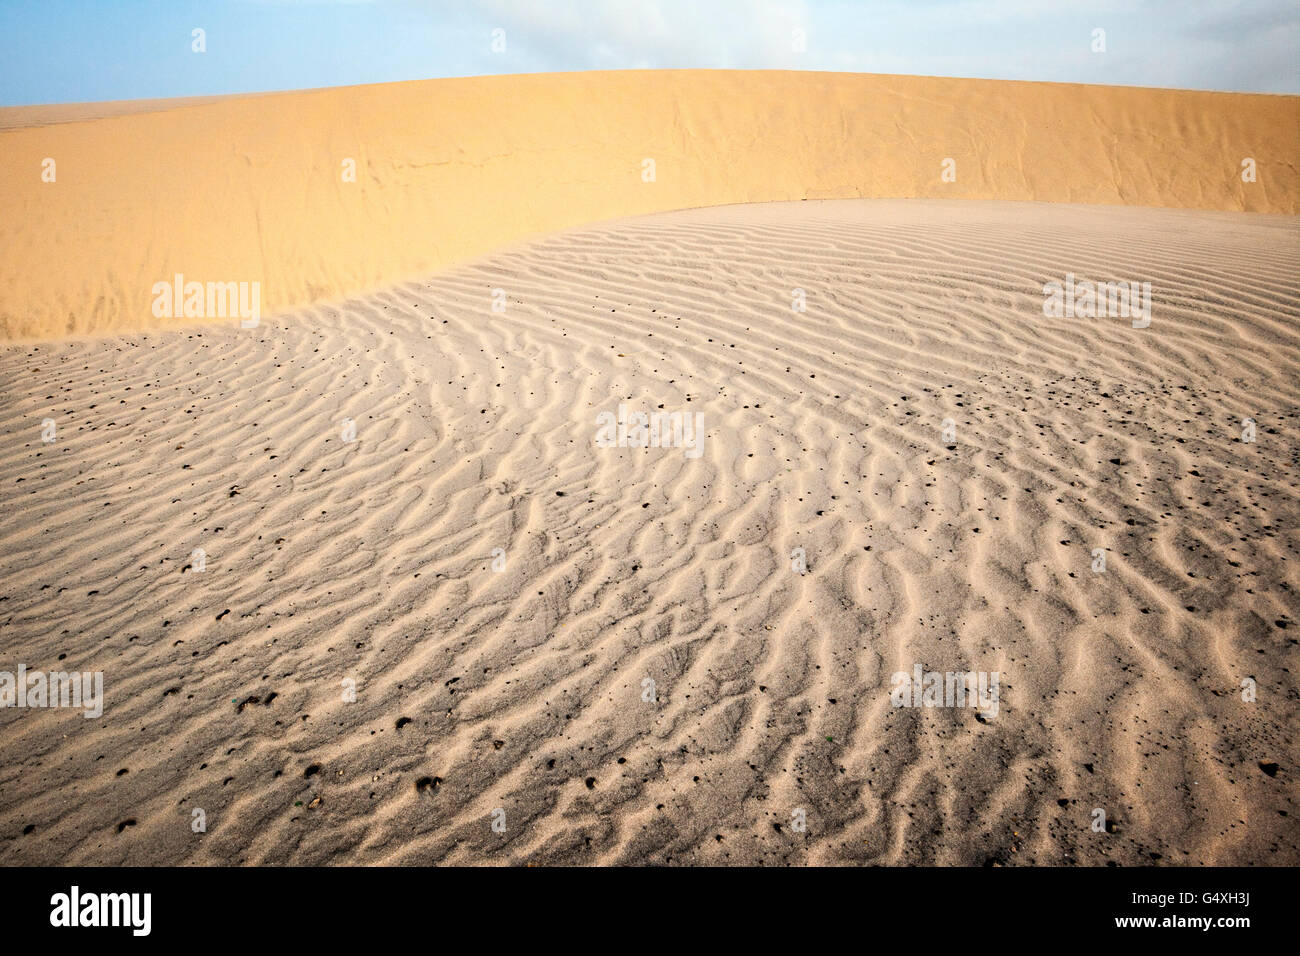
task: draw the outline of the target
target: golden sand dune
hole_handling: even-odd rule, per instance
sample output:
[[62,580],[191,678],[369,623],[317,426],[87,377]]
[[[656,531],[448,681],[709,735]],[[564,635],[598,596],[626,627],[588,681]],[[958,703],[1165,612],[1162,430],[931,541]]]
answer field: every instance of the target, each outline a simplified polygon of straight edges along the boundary
[[[851,201],[749,205],[649,216],[552,236],[428,278],[242,329],[226,325],[4,348],[0,408],[0,635],[8,661],[105,673],[105,716],[89,721],[73,710],[0,710],[0,861],[31,863],[789,862],[1183,864],[1300,863],[1293,774],[1300,737],[1296,649],[1300,493],[1294,440],[1300,394],[1300,234],[1294,217],[1039,204]],[[1069,275],[1151,282],[1152,320],[1044,317],[1042,285]],[[915,668],[1001,674],[999,712],[891,707],[891,675]],[[702,414],[701,449],[598,447],[597,415],[620,406]],[[1257,421],[1257,441],[1242,441],[1244,417]]]
[[[152,327],[152,286],[179,274],[198,282],[259,282],[263,313],[359,292],[493,251],[511,240],[630,215],[722,204],[821,198],[950,198],[1139,205],[1287,213],[1300,212],[1300,97],[918,77],[770,71],[627,71],[448,79],[164,104],[65,106],[0,110],[0,336],[13,339]],[[1244,160],[1254,161],[1255,182],[1242,182]],[[55,182],[41,180],[46,159],[54,160]],[[355,183],[343,180],[347,162],[355,164]],[[956,179],[944,182],[945,159]]]

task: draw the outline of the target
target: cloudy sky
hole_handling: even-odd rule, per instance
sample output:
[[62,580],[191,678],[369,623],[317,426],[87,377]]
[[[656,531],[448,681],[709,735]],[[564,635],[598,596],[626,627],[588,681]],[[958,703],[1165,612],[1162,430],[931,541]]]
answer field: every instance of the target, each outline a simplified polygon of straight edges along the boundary
[[[1300,94],[1300,3],[1291,0],[696,0],[0,0],[0,105],[177,96],[304,88],[449,76],[594,69],[675,68],[790,69],[921,74]],[[191,52],[192,29],[206,31],[206,53]],[[1105,30],[1105,53],[1092,51],[1096,28]],[[492,50],[493,30],[504,30],[504,51]],[[795,50],[795,30],[804,34],[804,50]]]

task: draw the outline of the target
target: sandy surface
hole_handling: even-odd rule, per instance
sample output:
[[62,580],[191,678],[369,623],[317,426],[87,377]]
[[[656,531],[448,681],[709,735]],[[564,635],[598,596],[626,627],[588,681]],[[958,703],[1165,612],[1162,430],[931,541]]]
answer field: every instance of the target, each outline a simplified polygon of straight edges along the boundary
[[[0,863],[1001,863],[1297,863],[1297,573],[1300,230],[1294,217],[990,202],[847,201],[738,206],[643,217],[552,236],[418,281],[265,321],[8,347],[0,351],[0,634],[6,666],[103,671],[106,709],[99,720],[68,710],[0,710]],[[1066,276],[1151,281],[1153,320],[1043,317],[1043,283]],[[891,707],[891,674],[915,667],[1001,673],[999,712]],[[619,406],[703,413],[702,453],[597,446],[596,415]],[[1243,417],[1259,423],[1256,442],[1240,441]],[[807,312],[791,310],[793,288],[806,290]],[[342,419],[356,421],[356,442],[341,441]],[[1108,832],[1091,830],[1094,809],[1105,809]]]
[[[31,338],[154,327],[152,286],[179,273],[196,282],[259,282],[264,313],[367,291],[492,252],[506,242],[631,215],[734,203],[831,198],[944,198],[1139,205],[1295,214],[1300,211],[1300,97],[861,74],[699,70],[601,72],[450,79],[174,102],[22,107],[0,112],[0,339]],[[1257,181],[1241,181],[1244,158],[1256,161]],[[42,182],[42,163],[55,160],[56,182]],[[342,180],[347,159],[355,160],[356,182]],[[643,181],[644,160],[654,160],[654,182]],[[953,159],[954,181],[943,181],[944,159]]]

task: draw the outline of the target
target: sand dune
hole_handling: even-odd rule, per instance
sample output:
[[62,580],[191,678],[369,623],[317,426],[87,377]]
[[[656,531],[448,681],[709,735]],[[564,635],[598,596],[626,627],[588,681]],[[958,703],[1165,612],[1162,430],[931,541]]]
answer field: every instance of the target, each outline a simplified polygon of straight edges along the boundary
[[[545,237],[423,279],[263,321],[4,347],[0,404],[0,635],[8,661],[105,673],[105,716],[91,721],[70,710],[0,710],[0,861],[7,863],[1176,863],[1300,863],[1294,771],[1300,727],[1296,677],[1297,420],[1300,371],[1300,230],[1294,217],[1091,206],[929,201],[807,201],[657,214]],[[1152,320],[1044,317],[1042,285],[1069,275],[1152,282]],[[915,667],[1001,673],[1000,712],[891,707],[890,675]],[[703,414],[702,449],[598,447],[597,415],[620,406]],[[345,281],[369,279],[375,259],[357,265]],[[1241,441],[1244,417],[1258,422],[1257,442]],[[305,245],[302,275],[325,268]],[[1090,829],[1094,809],[1106,810],[1109,833]],[[192,832],[193,810],[205,810],[207,833]]]
[[[264,313],[364,291],[494,251],[509,241],[634,214],[736,203],[823,198],[922,198],[1045,201],[1295,213],[1300,192],[1300,97],[854,74],[691,70],[503,76],[377,85],[174,103],[78,105],[0,110],[0,338],[37,338],[153,327],[152,286],[180,274],[200,282],[258,282]],[[1242,161],[1256,162],[1257,182],[1242,182]],[[55,161],[56,182],[42,181],[44,160]],[[356,182],[343,181],[346,160],[355,160]],[[654,160],[654,182],[643,181],[645,160]],[[953,160],[954,181],[942,180],[945,159]]]

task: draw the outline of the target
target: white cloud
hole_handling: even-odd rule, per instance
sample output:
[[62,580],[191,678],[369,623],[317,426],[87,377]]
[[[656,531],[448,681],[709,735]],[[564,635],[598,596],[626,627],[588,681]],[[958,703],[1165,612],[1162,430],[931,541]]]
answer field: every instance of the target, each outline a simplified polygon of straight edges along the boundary
[[792,59],[792,31],[797,27],[808,28],[808,13],[802,0],[566,0],[479,0],[478,10],[504,28],[512,41],[526,46],[519,52],[566,64],[563,68],[710,67],[755,68],[779,66]]

